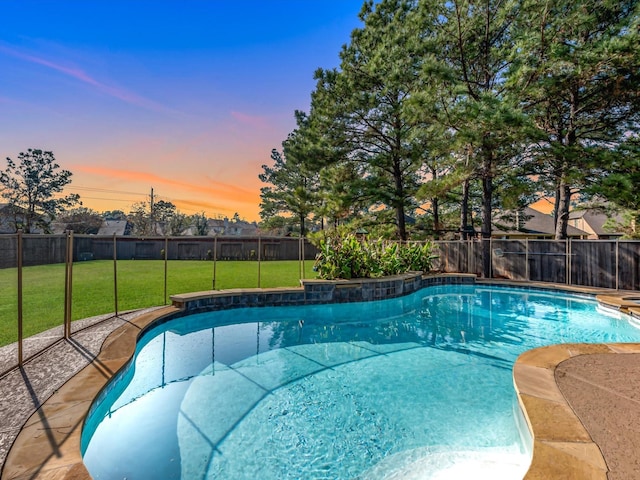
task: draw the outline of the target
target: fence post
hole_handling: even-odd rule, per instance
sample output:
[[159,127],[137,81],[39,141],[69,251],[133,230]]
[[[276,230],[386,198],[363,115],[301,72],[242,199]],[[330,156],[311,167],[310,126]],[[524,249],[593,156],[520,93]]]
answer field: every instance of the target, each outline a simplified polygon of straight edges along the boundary
[[215,234],[214,237],[213,261],[213,274],[212,285],[212,289],[215,290],[216,286],[216,274],[217,254],[217,234]]
[[489,240],[489,279],[493,278],[493,254],[492,241],[492,237],[490,237]]
[[529,265],[529,251],[528,238],[525,238],[525,280],[528,281],[530,280]]
[[572,268],[571,259],[571,254],[572,248],[571,241],[571,237],[569,237],[566,241],[565,245],[566,247],[566,257],[567,279],[567,285],[571,285],[572,281],[571,276],[571,266]]
[[117,247],[116,232],[113,235],[113,269],[114,277],[113,275],[114,283],[114,312],[116,317],[118,317],[118,300],[117,277]]
[[69,234],[70,230],[65,230],[65,281],[64,286],[65,290],[64,297],[64,307],[63,334],[65,339],[69,338],[67,326],[69,319],[69,312],[68,308],[69,300]]
[[70,242],[69,250],[70,248],[69,271],[69,303],[68,307],[69,327],[69,331],[70,331],[72,312],[73,285],[73,257],[74,233],[72,229],[70,232]]
[[261,286],[261,237],[262,236],[258,235],[258,253],[257,257],[258,263],[258,288],[262,287]]
[[[448,272],[449,262],[449,246],[448,242],[445,241],[443,244],[444,247],[446,247],[446,252],[444,255],[444,262],[441,257],[441,268],[445,273]],[[442,252],[442,247],[441,250]]]
[[306,275],[305,268],[305,250],[304,245],[305,241],[305,237],[301,237],[301,256],[302,260],[301,262],[302,274],[302,278],[304,279]]
[[71,332],[72,288],[72,274],[73,252],[73,231],[69,230],[66,234],[66,247],[65,270],[65,282],[64,327],[64,338],[69,340]]
[[302,252],[301,254],[302,248],[302,237],[298,237],[298,251],[299,271],[299,280],[303,280],[302,265],[302,261],[303,263],[302,256]]
[[22,272],[23,266],[23,262],[22,258],[23,254],[23,243],[22,230],[18,230],[17,243],[17,284],[18,332],[18,362],[19,366],[23,366],[23,284]]
[[617,236],[615,241],[616,245],[615,254],[616,270],[616,274],[615,289],[619,291],[619,239]]
[[167,274],[168,260],[167,262],[168,254],[168,238],[169,237],[165,236],[164,258],[164,300],[165,306],[168,302],[167,295]]
[[302,244],[302,235],[298,240],[298,281],[302,280],[302,256],[301,252]]

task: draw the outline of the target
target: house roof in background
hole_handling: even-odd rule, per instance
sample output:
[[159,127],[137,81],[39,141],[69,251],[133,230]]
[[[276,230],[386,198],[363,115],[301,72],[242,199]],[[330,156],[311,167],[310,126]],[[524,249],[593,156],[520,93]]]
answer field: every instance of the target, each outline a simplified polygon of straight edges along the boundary
[[[525,234],[536,235],[555,235],[555,226],[552,216],[529,207],[525,207],[522,212],[508,211],[502,213],[495,216],[493,227],[495,233],[501,233],[507,235],[521,235]],[[570,237],[577,237],[588,236],[588,233],[569,225],[567,228],[567,235]]]
[[623,232],[614,232],[604,228],[605,224],[610,218],[619,222],[623,219],[618,215],[609,216],[599,210],[589,209],[583,210],[575,210],[569,213],[569,219],[583,219],[593,231],[596,235],[623,235]]
[[125,235],[127,229],[128,223],[126,220],[105,220],[99,230],[97,235]]

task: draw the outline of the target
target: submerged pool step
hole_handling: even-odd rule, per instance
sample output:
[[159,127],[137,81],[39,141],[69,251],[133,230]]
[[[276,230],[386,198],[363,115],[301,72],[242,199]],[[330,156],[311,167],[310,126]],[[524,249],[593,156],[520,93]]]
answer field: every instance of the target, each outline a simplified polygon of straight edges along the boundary
[[386,458],[366,472],[360,478],[370,480],[439,480],[462,479],[487,480],[511,480],[523,478],[531,462],[531,456],[520,452],[514,447],[491,448],[463,451],[439,451],[433,447],[423,447],[408,451],[401,452]]
[[640,295],[636,294],[620,294],[618,295],[596,295],[596,299],[601,306],[613,309],[618,310],[624,313],[629,313],[633,310],[640,314]]

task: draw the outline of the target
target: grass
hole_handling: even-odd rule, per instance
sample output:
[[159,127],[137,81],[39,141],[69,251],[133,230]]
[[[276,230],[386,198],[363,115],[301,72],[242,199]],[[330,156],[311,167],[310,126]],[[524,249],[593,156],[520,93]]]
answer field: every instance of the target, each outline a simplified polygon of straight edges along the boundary
[[[213,261],[167,261],[167,299],[164,284],[165,262],[155,260],[118,260],[117,265],[117,279],[118,311],[122,311],[167,304],[171,295],[213,289]],[[23,336],[27,337],[63,324],[64,319],[65,279],[65,264],[54,264],[23,268]],[[114,261],[90,261],[74,263],[72,274],[72,321],[115,311],[114,290]],[[0,270],[0,346],[17,341],[17,268]],[[215,289],[258,287],[258,263],[247,261],[217,261],[216,267]],[[299,286],[299,261],[271,261],[260,263],[260,288]],[[312,271],[313,261],[305,261],[305,278],[314,278],[316,273]]]

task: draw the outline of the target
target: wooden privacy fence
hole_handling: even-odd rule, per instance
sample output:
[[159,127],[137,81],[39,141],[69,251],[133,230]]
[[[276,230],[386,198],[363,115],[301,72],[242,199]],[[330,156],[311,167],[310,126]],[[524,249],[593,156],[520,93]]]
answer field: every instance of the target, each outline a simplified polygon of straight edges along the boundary
[[[252,236],[178,237],[152,237],[79,235],[75,234],[72,253],[74,261],[95,260],[109,260],[114,258],[114,252],[118,260],[141,259],[165,259],[172,260],[210,260],[214,258],[224,260],[298,260],[300,253],[300,239],[293,237]],[[24,234],[20,236],[23,240],[21,257],[23,266],[29,266],[59,263],[64,263],[67,255],[68,234],[48,235]],[[17,266],[19,234],[10,235],[0,235],[0,268],[13,268]],[[305,238],[303,244],[305,259],[311,260],[315,258],[316,248]]]
[[[439,258],[435,266],[439,271],[455,273],[472,273],[482,276],[483,250],[488,250],[490,255],[490,277],[527,281],[548,282],[580,286],[628,290],[640,290],[640,241],[628,240],[549,240],[527,239],[508,240],[504,239],[489,239],[491,240],[445,241],[437,242]],[[483,249],[483,242],[489,242],[489,249]]]

